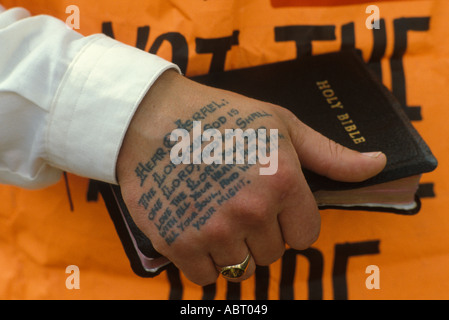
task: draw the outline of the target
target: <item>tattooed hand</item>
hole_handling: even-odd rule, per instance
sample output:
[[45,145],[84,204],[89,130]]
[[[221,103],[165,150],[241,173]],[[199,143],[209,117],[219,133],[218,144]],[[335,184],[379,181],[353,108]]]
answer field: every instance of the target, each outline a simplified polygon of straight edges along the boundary
[[[156,250],[169,259],[191,280],[200,285],[212,284],[218,276],[216,267],[237,264],[243,261],[249,252],[252,256],[247,273],[239,281],[253,275],[256,265],[268,265],[282,257],[286,244],[295,249],[306,249],[318,238],[320,227],[320,216],[313,196],[301,171],[302,166],[333,179],[344,181],[362,181],[380,172],[386,164],[386,157],[381,153],[364,155],[336,144],[305,125],[286,109],[270,104],[247,98],[237,94],[200,85],[172,71],[166,71],[154,84],[139,107],[130,125],[121,149],[117,164],[117,175],[125,201],[135,222],[152,242]],[[171,151],[178,141],[169,138],[173,129],[182,129],[190,135],[193,147],[191,151],[195,152],[194,142],[195,129],[204,131],[210,128],[215,129],[225,137],[226,129],[266,129],[267,136],[271,129],[276,129],[279,137],[276,146],[269,140],[277,153],[277,165],[271,174],[262,175],[260,169],[273,164],[249,163],[239,164],[226,162],[194,161],[193,157],[184,163],[174,163]],[[200,142],[200,147],[204,148],[211,142]]]

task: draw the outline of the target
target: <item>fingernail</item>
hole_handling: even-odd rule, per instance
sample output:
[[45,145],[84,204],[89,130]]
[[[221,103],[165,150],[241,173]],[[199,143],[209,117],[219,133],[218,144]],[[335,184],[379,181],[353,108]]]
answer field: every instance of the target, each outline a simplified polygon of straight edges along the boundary
[[372,158],[376,158],[380,156],[383,153],[379,151],[376,152],[369,152],[361,153],[362,155],[367,156]]

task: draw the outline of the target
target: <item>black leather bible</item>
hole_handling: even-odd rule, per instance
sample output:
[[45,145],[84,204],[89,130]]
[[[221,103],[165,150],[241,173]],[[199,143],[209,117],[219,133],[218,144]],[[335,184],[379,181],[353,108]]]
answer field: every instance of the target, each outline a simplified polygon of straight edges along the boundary
[[[402,107],[387,88],[379,81],[355,51],[346,51],[306,57],[300,59],[194,77],[193,80],[207,85],[233,91],[260,100],[273,103],[289,109],[306,124],[333,140],[347,147],[363,152],[381,151],[385,153],[388,160],[385,169],[375,177],[360,183],[345,183],[334,181],[304,169],[304,173],[321,209],[331,208],[385,212],[400,214],[416,214],[420,209],[420,202],[416,193],[421,175],[436,169],[437,161],[424,141],[408,119]],[[121,197],[120,187],[102,183],[101,192],[107,207],[135,273],[143,277],[154,276],[164,269],[170,262],[154,250],[151,243],[133,222]]]

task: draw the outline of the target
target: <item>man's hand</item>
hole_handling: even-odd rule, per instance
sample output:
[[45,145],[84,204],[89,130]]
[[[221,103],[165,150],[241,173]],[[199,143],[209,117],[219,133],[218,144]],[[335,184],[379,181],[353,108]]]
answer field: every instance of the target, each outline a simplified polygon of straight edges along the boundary
[[[166,71],[155,83],[139,107],[130,125],[121,149],[117,164],[117,175],[124,199],[136,224],[151,240],[156,250],[173,262],[191,280],[200,285],[213,283],[219,274],[216,267],[241,263],[250,252],[251,256],[248,269],[241,281],[253,275],[256,265],[269,265],[283,255],[286,245],[296,249],[305,249],[318,239],[320,228],[320,217],[315,200],[303,176],[301,166],[333,179],[343,181],[362,181],[380,172],[386,164],[386,157],[383,153],[362,154],[342,147],[308,127],[287,110],[281,107],[244,97],[234,93],[200,85],[172,71]],[[216,128],[224,135],[226,129],[266,128],[268,136],[271,129],[278,129],[278,164],[276,173],[272,175],[259,175],[259,168],[265,166],[260,164],[226,164],[223,160],[222,164],[173,164],[170,157],[171,147],[177,143],[169,140],[170,134],[174,129],[182,128],[192,133],[192,123],[200,120],[202,129]]]

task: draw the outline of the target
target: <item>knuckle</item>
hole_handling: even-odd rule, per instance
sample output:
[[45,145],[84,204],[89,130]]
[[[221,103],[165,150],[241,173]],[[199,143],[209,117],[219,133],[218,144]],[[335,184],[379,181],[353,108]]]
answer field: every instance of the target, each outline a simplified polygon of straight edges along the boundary
[[333,163],[338,163],[343,156],[345,149],[342,145],[332,140],[327,138],[327,144],[323,144],[323,148],[328,150],[322,150],[330,154],[331,158],[335,161],[329,163],[330,168],[331,167]]
[[233,233],[230,225],[224,222],[215,222],[217,223],[212,223],[204,226],[203,231],[204,238],[203,241],[207,241],[211,244],[218,243],[220,244],[225,243],[229,240]]
[[291,160],[289,155],[284,156],[279,154],[278,168],[276,174],[272,176],[272,188],[284,191],[288,191],[297,181],[299,166],[293,164]]
[[257,257],[259,258],[255,259],[257,265],[262,266],[268,266],[280,259],[284,254],[286,250],[284,246],[283,248],[278,250],[276,253],[272,253],[271,255],[266,255],[262,257]]
[[210,285],[216,282],[218,277],[218,275],[216,274],[214,275],[204,275],[199,277],[197,276],[193,276],[191,277],[187,276],[190,280],[200,286],[205,286]]
[[304,230],[303,231],[296,241],[292,241],[292,242],[291,246],[296,249],[299,250],[303,250],[308,248],[314,243],[318,240],[320,232],[320,225],[310,225],[309,227]]
[[[170,252],[169,253],[169,248],[167,248],[167,246],[163,241],[159,241],[159,239],[155,239],[157,240],[152,240],[152,245],[155,251],[159,253],[164,256],[168,257]],[[171,248],[171,252],[172,250],[176,255],[176,248]]]
[[270,209],[271,205],[267,199],[259,196],[260,197],[255,197],[250,201],[246,201],[242,206],[239,211],[240,218],[245,222],[251,225],[265,225],[272,221],[273,215]]
[[338,143],[330,139],[328,139],[328,145],[329,151],[333,156],[336,159],[342,158],[341,157],[344,150],[344,147]]
[[[197,273],[199,272],[193,272],[190,270],[184,270],[181,268],[179,268],[183,273],[184,276],[194,283],[200,286],[204,286],[212,284],[216,282],[218,277],[218,272],[203,272]],[[201,270],[201,266],[197,266],[200,268]]]
[[303,250],[308,248],[319,239],[321,228],[321,217],[317,207],[315,206],[307,206],[300,209],[300,214],[293,217],[283,216],[288,218],[282,222],[282,229],[285,242],[291,247],[298,250]]
[[276,105],[272,105],[273,111],[274,109],[276,113],[280,115],[282,119],[286,119],[287,121],[291,121],[293,125],[298,125],[298,124],[302,125],[302,123],[299,119],[292,111],[287,108]]

